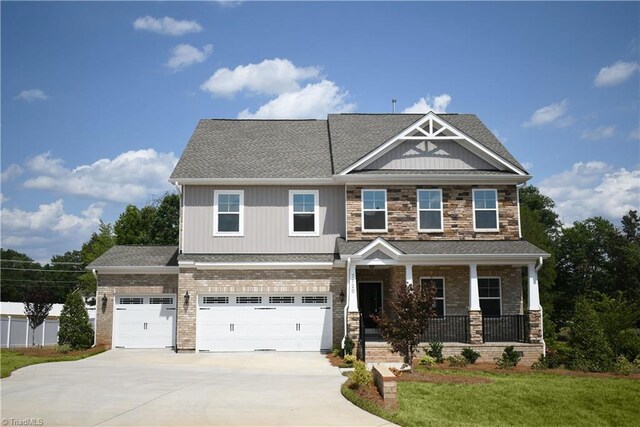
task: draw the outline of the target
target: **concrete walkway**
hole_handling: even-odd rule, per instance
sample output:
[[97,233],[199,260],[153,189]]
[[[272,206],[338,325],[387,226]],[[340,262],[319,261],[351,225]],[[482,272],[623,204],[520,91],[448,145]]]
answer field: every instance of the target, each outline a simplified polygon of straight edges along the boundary
[[0,388],[2,425],[14,425],[24,419],[42,419],[43,425],[159,426],[164,425],[200,426],[207,425],[230,426],[386,426],[393,425],[360,409],[341,397],[340,386],[345,380],[336,369],[330,366],[323,355],[311,353],[274,353],[176,354],[167,350],[112,350],[100,355],[74,362],[63,362],[34,365],[14,371],[11,376],[0,381]]

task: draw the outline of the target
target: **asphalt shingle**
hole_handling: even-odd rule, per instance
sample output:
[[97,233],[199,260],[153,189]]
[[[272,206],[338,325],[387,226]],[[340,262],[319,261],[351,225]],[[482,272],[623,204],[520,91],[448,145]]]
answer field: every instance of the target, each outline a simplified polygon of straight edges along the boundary
[[296,262],[333,262],[336,255],[332,253],[328,254],[316,253],[318,254],[180,254],[177,261],[186,261],[212,263],[243,262],[243,263],[260,262],[285,262],[289,263]]
[[117,245],[111,248],[87,266],[87,269],[103,267],[128,267],[132,266],[141,267],[177,266],[178,246],[159,246]]

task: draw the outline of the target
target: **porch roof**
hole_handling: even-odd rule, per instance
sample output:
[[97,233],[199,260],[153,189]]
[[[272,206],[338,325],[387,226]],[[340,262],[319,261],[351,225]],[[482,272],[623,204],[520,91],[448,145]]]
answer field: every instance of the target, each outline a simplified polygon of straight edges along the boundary
[[267,262],[271,263],[284,262],[333,262],[335,258],[334,253],[324,254],[319,252],[314,254],[178,254],[178,262],[183,263],[189,262],[200,263],[222,263],[226,262],[243,263],[263,263]]

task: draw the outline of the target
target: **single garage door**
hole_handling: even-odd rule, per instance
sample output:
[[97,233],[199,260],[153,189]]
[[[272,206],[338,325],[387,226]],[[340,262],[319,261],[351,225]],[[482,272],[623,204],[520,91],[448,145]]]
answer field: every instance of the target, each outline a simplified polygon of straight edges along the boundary
[[157,295],[116,295],[114,327],[114,346],[121,348],[158,348],[175,347],[176,294],[159,294]]
[[222,352],[263,351],[313,351],[330,350],[332,343],[332,310],[330,294],[297,295],[246,295],[207,295],[198,297],[197,338],[197,350],[202,351]]

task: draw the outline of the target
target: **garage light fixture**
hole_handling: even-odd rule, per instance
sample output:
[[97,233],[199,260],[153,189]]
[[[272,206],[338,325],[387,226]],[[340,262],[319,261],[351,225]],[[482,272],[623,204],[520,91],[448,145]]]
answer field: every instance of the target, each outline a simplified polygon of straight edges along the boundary
[[344,290],[341,290],[339,295],[340,299],[340,301],[342,304],[345,300],[345,295]]
[[190,296],[188,292],[188,290],[187,290],[184,296],[184,303],[187,304],[189,303]]
[[107,294],[103,294],[103,296],[101,300],[104,307],[105,306],[106,306],[108,299],[106,295]]

